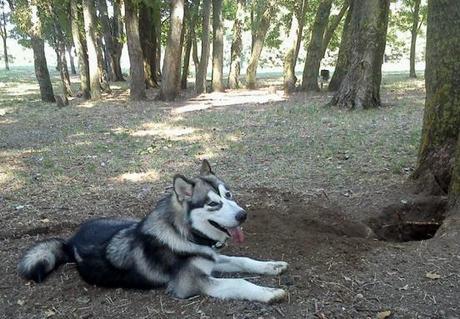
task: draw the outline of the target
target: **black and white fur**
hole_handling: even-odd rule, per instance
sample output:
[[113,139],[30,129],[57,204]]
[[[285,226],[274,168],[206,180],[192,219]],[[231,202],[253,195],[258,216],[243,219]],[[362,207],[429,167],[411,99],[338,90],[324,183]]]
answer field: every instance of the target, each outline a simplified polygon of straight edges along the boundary
[[200,294],[223,299],[242,299],[270,303],[284,299],[286,294],[284,290],[259,286],[243,279],[223,278],[214,278],[213,273],[247,272],[268,275],[278,275],[287,269],[288,263],[280,261],[259,261],[244,257],[233,257],[219,254],[215,248],[223,243],[230,237],[230,229],[237,229],[246,218],[246,212],[236,203],[224,182],[215,176],[208,162],[204,160],[198,177],[191,180],[179,175],[175,176],[173,185],[174,191],[158,202],[154,210],[142,220],[100,218],[83,223],[75,235],[68,240],[54,238],[45,240],[36,244],[27,251],[19,262],[18,269],[22,277],[40,282],[62,263],[75,262],[82,278],[90,284],[107,287],[118,287],[148,289],[164,287],[176,297],[185,298]]

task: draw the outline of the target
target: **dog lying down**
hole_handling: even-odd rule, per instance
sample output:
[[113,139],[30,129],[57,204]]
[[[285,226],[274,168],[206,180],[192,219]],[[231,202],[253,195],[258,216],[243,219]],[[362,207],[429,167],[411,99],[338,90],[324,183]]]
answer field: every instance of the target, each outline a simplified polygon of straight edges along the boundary
[[287,269],[288,263],[281,261],[259,261],[244,257],[237,257],[221,255],[217,251],[230,236],[235,242],[241,243],[245,239],[240,225],[247,219],[247,214],[236,202],[226,184],[214,174],[208,161],[204,160],[198,177],[191,180],[176,174],[173,183],[173,192],[159,201],[153,211],[141,220],[103,218],[92,220],[82,224],[76,234],[68,240],[52,238],[37,243],[24,254],[18,265],[19,274],[26,279],[41,282],[62,263],[75,262],[82,278],[90,284],[106,287],[118,287],[144,289],[166,287],[168,292],[179,298],[186,298],[201,294],[223,299],[242,299],[270,303],[282,300],[286,294],[284,290],[259,286],[243,279],[213,277],[213,273],[218,272],[224,273],[241,272],[269,275],[278,275]]

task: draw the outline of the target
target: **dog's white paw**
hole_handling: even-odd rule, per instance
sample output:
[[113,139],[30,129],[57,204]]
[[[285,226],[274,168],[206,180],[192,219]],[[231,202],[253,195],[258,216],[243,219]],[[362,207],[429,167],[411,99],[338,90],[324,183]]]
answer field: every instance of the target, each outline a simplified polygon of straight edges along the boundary
[[270,290],[268,297],[264,302],[271,304],[275,303],[280,302],[286,299],[287,293],[283,289],[271,288],[266,288]]
[[286,271],[288,267],[288,263],[287,263],[283,261],[274,261],[272,262],[267,262],[266,261],[264,269],[265,268],[263,273],[269,275],[278,275]]

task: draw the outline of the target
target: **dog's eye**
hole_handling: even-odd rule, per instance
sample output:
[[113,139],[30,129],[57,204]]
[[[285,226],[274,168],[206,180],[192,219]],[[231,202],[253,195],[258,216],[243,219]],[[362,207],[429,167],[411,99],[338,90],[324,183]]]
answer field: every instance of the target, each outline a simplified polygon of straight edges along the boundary
[[219,202],[212,201],[207,204],[207,205],[211,207],[216,207],[221,204],[217,203]]
[[233,197],[231,192],[226,191],[228,192],[225,193],[225,197],[228,199],[231,199]]

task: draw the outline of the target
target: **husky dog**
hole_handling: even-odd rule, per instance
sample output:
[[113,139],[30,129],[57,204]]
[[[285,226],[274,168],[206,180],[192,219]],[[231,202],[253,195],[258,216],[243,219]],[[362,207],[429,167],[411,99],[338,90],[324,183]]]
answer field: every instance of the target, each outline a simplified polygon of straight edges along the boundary
[[75,262],[82,278],[90,284],[106,287],[118,287],[144,289],[166,287],[168,292],[179,298],[186,298],[201,294],[223,299],[242,299],[269,303],[281,300],[286,296],[285,290],[259,286],[242,279],[212,277],[213,273],[248,272],[267,275],[278,275],[287,269],[288,263],[281,261],[259,261],[244,257],[237,257],[221,255],[217,251],[230,236],[235,242],[241,242],[245,239],[240,225],[247,219],[247,214],[235,201],[232,194],[226,184],[214,174],[208,161],[204,160],[198,177],[191,179],[176,174],[173,181],[173,192],[159,201],[151,213],[141,220],[101,218],[89,221],[83,224],[75,235],[68,240],[53,238],[38,242],[25,253],[18,265],[19,274],[26,279],[41,282],[55,269],[60,265],[69,262]]

